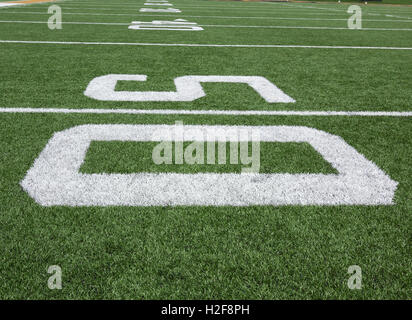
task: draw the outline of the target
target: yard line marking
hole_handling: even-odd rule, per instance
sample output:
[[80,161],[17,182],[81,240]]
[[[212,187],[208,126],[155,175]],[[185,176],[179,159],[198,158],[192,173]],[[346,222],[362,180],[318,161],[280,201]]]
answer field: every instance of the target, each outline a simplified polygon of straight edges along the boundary
[[[103,5],[97,2],[96,4],[89,2],[79,2],[67,1],[63,3],[59,1],[62,5],[72,5],[86,8],[87,7],[92,8],[99,7],[115,9],[120,8],[118,7],[131,9],[138,8],[142,7],[136,4],[117,4]],[[200,8],[223,9],[231,9],[248,10],[251,8],[256,8],[264,10],[267,12],[272,8],[266,7],[265,9],[263,5],[259,5],[251,6],[253,5],[245,6],[228,6],[230,5],[215,6],[216,2],[211,5],[197,5],[199,6],[177,4],[179,7],[192,8]],[[273,8],[273,12],[286,11],[306,11],[306,8],[302,7],[282,7],[278,6],[277,8]],[[341,10],[337,10],[335,11],[345,12]]]
[[[270,25],[266,26],[264,25],[260,26],[250,25],[213,25],[201,24],[197,26],[204,27],[231,28],[257,28],[266,29],[270,28],[277,29],[298,29],[321,30],[346,30],[353,31],[346,27],[326,27],[321,26],[317,27],[307,26],[282,26],[280,25],[276,26]],[[85,25],[130,25],[130,23],[126,23],[100,22],[62,22],[62,24]],[[412,28],[362,28],[362,30],[371,31],[412,31]],[[7,20],[0,20],[0,23],[11,23],[34,24],[47,24],[47,21],[41,21]],[[153,22],[140,22],[149,24]]]
[[0,43],[9,43],[32,44],[46,44],[69,45],[114,45],[137,46],[153,46],[176,47],[223,47],[250,48],[295,48],[318,49],[353,49],[376,50],[412,50],[412,47],[384,47],[362,46],[347,46],[305,45],[286,45],[264,44],[205,44],[171,43],[137,43],[115,42],[95,42],[53,41],[43,41],[21,40],[0,40]]
[[[103,7],[110,8],[114,9],[120,7],[133,9],[134,8],[139,8],[141,7],[132,4],[124,5],[117,4],[103,5],[97,3],[95,4],[88,2],[76,2],[70,1],[67,5],[73,5],[82,7]],[[251,6],[231,6],[227,5],[217,6],[212,6],[216,4],[203,6],[190,6],[179,4],[179,7],[192,8],[203,8],[220,9],[224,9],[228,8],[230,9],[249,10],[250,8],[254,8],[265,9],[262,5]],[[305,11],[305,8],[299,7],[276,7],[274,12],[279,12],[276,10],[285,11],[294,11],[301,10]],[[266,13],[270,8],[266,8]]]
[[[129,23],[118,23],[110,22],[112,23],[106,22],[68,22],[62,21],[62,24],[73,24],[78,25],[76,24],[83,25],[127,25],[127,26],[131,24]],[[49,22],[45,21],[14,21],[4,20],[0,20],[0,23],[13,23],[32,24],[46,24]]]
[[[67,10],[65,9],[74,10],[80,10],[103,11],[118,11],[114,13],[118,13],[120,11],[128,11],[129,13],[130,9],[129,8],[125,9],[116,8],[114,9],[103,8],[83,7],[62,7],[62,9]],[[269,13],[284,14],[315,15],[322,15],[337,16],[341,16],[343,15],[348,16],[348,14],[344,11],[338,14],[324,13],[306,12],[286,11],[288,12],[282,11],[284,12],[271,12]],[[260,13],[268,13],[268,11],[266,10],[248,10],[249,12]],[[216,11],[215,9],[211,9],[210,11]],[[203,12],[208,10],[202,10],[202,12]],[[195,11],[193,10],[186,10],[189,11]],[[226,8],[220,8],[224,10]],[[23,12],[25,11],[21,10],[19,10]],[[36,9],[38,8],[33,8]],[[37,11],[40,12],[42,11]]]
[[346,7],[345,10],[329,8],[319,7],[315,7],[307,5],[305,6],[301,6],[289,4],[281,4],[284,6],[291,8],[308,9],[323,10],[337,12],[346,12]]
[[[305,6],[305,7],[294,5],[288,4],[284,4],[285,6],[292,7],[292,6],[298,8],[305,8],[319,10],[324,10],[338,12],[347,12],[344,10],[334,9],[321,7],[317,7]],[[376,13],[378,12],[366,12],[363,14],[368,15],[376,15],[387,16],[391,16],[385,12]],[[394,17],[406,19],[412,19],[412,18],[407,17],[403,16],[396,16],[392,15],[393,18]]]
[[[346,10],[335,9],[319,7],[311,7],[293,6],[293,8],[291,4],[281,4],[284,6],[277,5],[274,13],[281,14],[285,13],[286,14],[294,13],[306,15],[327,15],[331,13],[321,13],[308,12],[308,9],[323,10],[330,11],[334,16],[333,12],[341,14],[347,14]],[[118,7],[131,9],[136,8],[140,8],[135,5],[130,4],[126,5],[113,4],[108,6],[106,5],[101,5],[97,4],[90,7],[91,3],[86,3],[88,4],[83,6],[84,2],[71,2],[70,0],[69,5],[75,4],[79,6],[78,8],[72,7],[65,7],[65,9],[82,9],[89,10],[88,8],[102,7],[101,11],[102,10],[115,10],[120,8]],[[182,6],[182,8],[205,8],[202,10],[217,10],[221,9],[226,10],[247,10],[253,12],[259,12],[263,7],[261,3],[261,5],[255,6],[219,6]],[[404,11],[393,11],[393,7],[389,12],[388,9],[390,8],[382,8],[386,11],[367,12],[363,13],[366,15],[375,16],[392,16],[397,18],[406,19],[412,19],[412,18],[404,16],[395,16],[399,13],[404,14]],[[110,8],[108,9],[102,9],[104,8]],[[265,12],[269,12],[266,9]]]
[[412,111],[299,111],[279,110],[270,111],[250,110],[246,111],[238,110],[187,110],[165,109],[84,109],[62,108],[0,108],[0,113],[46,113],[69,114],[129,114],[134,115],[138,114],[177,115],[225,115],[256,116],[342,116],[379,117],[412,117]]
[[[64,15],[74,15],[97,16],[128,16],[151,17],[155,16],[160,17],[168,17],[197,18],[204,18],[227,19],[253,19],[276,20],[282,20],[291,21],[295,20],[310,21],[347,21],[347,19],[343,19],[333,18],[329,19],[325,18],[313,18],[285,17],[261,17],[229,16],[219,16],[179,15],[165,15],[167,14],[160,15],[132,13],[128,14],[116,13],[108,14],[110,13],[87,13],[81,12],[77,13],[71,12],[65,12]],[[363,19],[363,21],[378,22],[391,22],[412,23],[412,20],[399,20],[387,19],[383,20],[381,19]],[[15,14],[30,14],[47,15],[51,15],[46,12],[12,11],[8,11],[1,13],[6,14],[12,13]]]
[[149,8],[142,8],[138,11],[141,12],[157,12],[174,13],[181,13],[182,11],[178,9],[174,8],[161,9]]
[[393,15],[391,14],[383,14],[387,17],[392,17],[406,19],[412,19],[412,18],[404,16]]
[[[245,5],[239,3],[239,6],[232,6],[228,5],[216,6],[216,2],[211,5],[201,6],[195,6],[179,5],[179,7],[186,8],[198,8],[223,9],[246,10],[250,10],[250,8],[256,8],[263,9],[263,4],[276,4],[274,3],[269,3],[265,2],[255,6],[249,5],[245,6]],[[309,11],[306,9],[315,9],[332,11],[346,13],[346,11],[344,10],[335,9],[319,7],[299,6],[295,6],[284,4],[282,8],[279,4],[274,9],[278,14],[279,10],[282,12],[292,11],[290,12],[303,11]],[[91,8],[99,7],[103,7],[115,9],[119,7],[134,8],[141,8],[133,4],[118,4],[102,5],[98,3],[84,2],[76,2],[70,1],[69,4],[70,5],[80,6],[81,8],[85,7],[93,7]],[[393,12],[396,13],[404,13],[404,11],[392,11],[396,8],[387,7],[382,9],[386,10],[382,13],[373,13],[369,12],[364,14],[375,14],[382,15]],[[269,7],[267,5],[265,12],[268,12]],[[373,8],[377,10],[381,8]],[[376,12],[382,12],[381,10]]]
[[[348,30],[352,31],[354,30],[347,28],[349,27],[325,27],[321,26],[317,27],[307,26],[264,26],[242,25],[205,25],[201,24],[200,26],[207,27],[231,28],[259,28],[266,29],[264,28],[283,29],[299,29],[322,30]],[[367,28],[361,27],[363,28],[359,30],[374,31],[374,30],[378,31],[412,31],[412,28]]]

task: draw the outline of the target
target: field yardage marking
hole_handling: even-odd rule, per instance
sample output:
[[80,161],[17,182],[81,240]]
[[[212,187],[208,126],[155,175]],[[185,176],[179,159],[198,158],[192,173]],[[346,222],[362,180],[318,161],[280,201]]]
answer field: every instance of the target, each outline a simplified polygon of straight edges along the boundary
[[412,117],[412,111],[301,111],[279,110],[270,111],[264,110],[250,110],[246,111],[240,110],[187,110],[165,109],[92,109],[88,108],[84,109],[64,108],[13,108],[0,108],[0,113],[46,113],[69,114],[127,114],[131,115],[142,114],[173,115],[228,115],[253,116],[347,116],[351,117],[355,116],[364,117]]
[[111,74],[97,77],[90,81],[84,93],[87,97],[102,101],[192,101],[206,96],[201,83],[240,83],[247,84],[257,92],[266,102],[273,103],[293,103],[296,101],[286,94],[275,85],[265,78],[260,76],[247,76],[193,75],[177,77],[173,80],[177,91],[115,91],[117,81],[147,81],[147,75],[131,74]]
[[398,183],[394,181],[373,163],[349,145],[340,137],[314,128],[299,126],[215,126],[189,125],[181,126],[183,130],[179,141],[251,141],[237,136],[223,136],[215,133],[213,140],[202,132],[226,132],[230,130],[259,133],[260,141],[273,142],[304,142],[309,144],[328,162],[337,170],[339,174],[296,174],[284,173],[262,174],[254,173],[238,174],[230,173],[226,174],[206,173],[198,174],[148,173],[142,172],[131,174],[84,174],[79,171],[92,141],[173,141],[172,133],[177,127],[168,125],[80,125],[55,133],[35,161],[20,184],[27,193],[38,203],[43,206],[162,206],[197,205],[201,206],[302,205],[393,205],[393,199]]
[[178,43],[138,43],[116,42],[95,42],[63,41],[53,41],[19,40],[0,40],[0,43],[9,43],[32,44],[46,44],[69,45],[112,45],[135,46],[153,46],[176,47],[226,47],[249,48],[296,48],[319,49],[355,49],[378,50],[412,50],[412,47],[385,47],[363,46],[330,46],[322,45],[324,46],[308,45],[286,45],[264,44],[200,44]]
[[147,2],[149,3],[144,3],[144,5],[149,6],[173,6],[173,4],[165,2],[160,3],[156,2]]
[[149,30],[172,31],[200,31],[205,30],[195,22],[189,22],[183,19],[177,19],[174,21],[155,20],[150,22],[136,21],[132,21],[128,28],[128,29],[133,30]]
[[181,13],[182,11],[178,9],[174,8],[161,9],[149,8],[142,8],[138,11],[141,12],[157,12],[174,13]]

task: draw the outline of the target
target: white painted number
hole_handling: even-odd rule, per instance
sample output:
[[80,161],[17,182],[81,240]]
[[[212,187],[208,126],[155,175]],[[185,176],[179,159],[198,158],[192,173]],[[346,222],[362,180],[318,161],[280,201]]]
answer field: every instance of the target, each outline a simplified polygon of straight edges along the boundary
[[270,103],[295,103],[293,99],[265,78],[258,76],[184,76],[173,79],[177,90],[175,92],[161,91],[162,92],[148,91],[115,91],[117,81],[146,81],[147,76],[145,75],[110,74],[95,78],[90,82],[84,93],[88,97],[98,100],[107,101],[193,101],[206,95],[201,85],[202,82],[233,83],[246,83],[251,87],[264,99]]
[[162,9],[146,8],[142,8],[138,11],[143,12],[153,12],[160,13],[158,12],[167,13],[181,13],[181,10],[173,8]]
[[340,137],[313,128],[297,126],[262,126],[258,127],[244,126],[185,126],[183,141],[196,141],[198,136],[192,134],[198,130],[226,130],[230,129],[259,131],[261,141],[286,142],[307,142],[327,161],[337,170],[339,174],[237,174],[233,173],[221,174],[211,173],[201,174],[153,173],[116,174],[82,174],[79,170],[84,160],[91,141],[168,141],[174,126],[164,125],[109,125],[82,125],[55,133],[21,182],[21,186],[38,203],[43,206],[170,206],[185,205],[224,206],[279,205],[392,205],[397,184],[373,163],[360,154]]
[[173,21],[162,21],[156,20],[151,22],[133,21],[127,29],[136,30],[157,30],[180,31],[201,31],[204,29],[196,24],[198,23],[188,22],[183,19],[177,19]]
[[160,3],[153,2],[149,3],[144,3],[144,5],[151,6],[173,6],[173,4],[167,3]]

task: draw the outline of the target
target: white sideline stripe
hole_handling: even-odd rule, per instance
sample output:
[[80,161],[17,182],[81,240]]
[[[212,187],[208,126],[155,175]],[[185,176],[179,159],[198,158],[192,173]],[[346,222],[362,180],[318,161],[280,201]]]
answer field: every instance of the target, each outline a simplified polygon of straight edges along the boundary
[[0,40],[0,43],[10,43],[33,44],[48,44],[71,45],[115,45],[138,46],[153,46],[176,47],[227,47],[250,48],[297,48],[320,49],[356,49],[379,50],[412,50],[412,47],[384,47],[362,46],[326,46],[304,45],[289,45],[255,44],[257,45],[249,44],[205,44],[165,43],[137,43],[115,42],[96,42],[54,41],[43,41],[21,40]]
[[412,117],[412,111],[393,111],[389,112],[385,111],[288,111],[281,110],[277,111],[263,111],[255,110],[251,111],[233,110],[186,110],[164,109],[80,109],[58,108],[0,108],[0,113],[45,113],[78,114],[159,114],[172,115],[170,114],[187,115],[243,115],[280,116],[346,116],[387,117]]
[[7,8],[13,6],[13,7],[18,6],[24,6],[30,3],[20,3],[4,2],[0,2],[0,8]]
[[[302,29],[325,30],[345,30],[354,31],[346,27],[327,27],[321,26],[317,27],[305,26],[276,26],[270,25],[266,26],[244,25],[211,25],[201,24],[197,26],[204,27],[231,28],[259,28],[266,29],[264,28],[283,29]],[[115,26],[124,25],[130,25],[130,23],[126,23],[100,22],[62,22],[62,24],[83,25],[117,25]],[[373,31],[412,31],[412,28],[363,28],[360,30]],[[34,24],[47,24],[47,21],[35,21],[13,20],[0,20],[0,23],[11,23]]]
[[13,6],[24,5],[21,3],[0,3],[0,7],[8,7]]

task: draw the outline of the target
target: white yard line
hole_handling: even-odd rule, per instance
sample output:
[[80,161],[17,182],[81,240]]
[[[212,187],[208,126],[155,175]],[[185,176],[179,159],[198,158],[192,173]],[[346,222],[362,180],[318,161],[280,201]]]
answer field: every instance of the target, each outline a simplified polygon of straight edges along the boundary
[[389,14],[384,14],[384,16],[389,17],[399,18],[404,19],[412,19],[411,17],[401,16]]
[[337,12],[346,12],[347,8],[346,6],[344,9],[345,10],[329,8],[321,7],[315,7],[311,5],[304,5],[304,6],[293,4],[287,3],[283,3],[279,5],[281,5],[286,7],[304,9],[308,9],[323,10]]
[[[304,6],[300,6],[296,4],[287,3],[273,3],[263,2],[256,6],[248,5],[244,3],[239,3],[239,6],[232,5],[216,6],[216,4],[196,6],[178,5],[183,9],[197,8],[202,8],[202,10],[247,10],[250,12],[263,12],[260,9],[264,8],[263,4],[272,4],[277,6],[273,6],[274,10],[269,12],[272,12],[277,14],[288,13],[294,13],[306,15],[326,15],[329,13],[314,13],[312,9],[319,11],[322,10],[348,15],[346,11],[348,6],[343,5],[343,9],[337,9],[321,7],[315,7],[306,5]],[[100,10],[106,10],[124,8],[128,9],[141,8],[133,4],[117,4],[103,5],[99,3],[83,2],[71,2],[70,0],[69,5],[80,6],[79,9],[82,8],[89,10],[86,8],[91,8],[96,9],[96,7],[109,8]],[[369,11],[364,12],[365,15],[384,16],[390,16],[403,19],[412,19],[411,17],[399,16],[399,14],[405,14],[405,11],[399,11],[394,8],[384,7],[386,8],[373,8],[374,12],[369,12],[370,8],[364,8]],[[406,14],[412,14],[409,10]],[[266,8],[265,13],[268,12]],[[257,11],[255,8],[259,8]],[[380,9],[384,10],[386,11],[381,11]]]
[[[323,13],[305,12],[309,9],[320,10],[324,10],[332,12],[338,12],[341,14],[347,14],[346,7],[344,10],[320,7],[306,6],[299,6],[295,4],[287,4],[283,3],[281,4],[277,4],[276,9],[272,12],[277,14],[282,13],[295,13],[307,15],[328,15],[328,13]],[[123,5],[117,4],[103,5],[99,4],[91,5],[93,3],[87,2],[70,2],[68,4],[80,5],[80,7],[63,7],[63,9],[74,9],[97,10],[119,10],[119,8],[132,9],[139,9],[141,6],[131,5]],[[254,6],[245,6],[241,7],[231,6],[180,6],[182,9],[189,8],[204,8],[201,10],[247,10],[250,12],[268,12],[268,10],[261,11],[262,5]],[[385,11],[369,12],[365,12],[364,15],[385,16],[406,19],[412,19],[411,17],[396,15],[400,13],[404,15],[404,11],[387,11],[392,8],[373,8],[376,9],[385,9]],[[44,3],[37,3],[37,5],[44,5]],[[258,10],[250,8],[259,8]]]
[[10,43],[33,44],[46,44],[69,45],[109,45],[132,46],[152,46],[175,47],[226,47],[249,48],[296,48],[319,49],[355,49],[378,50],[412,50],[412,47],[385,47],[363,46],[327,46],[305,45],[288,45],[266,44],[201,44],[179,43],[138,43],[116,42],[89,42],[67,41],[46,41],[24,40],[0,40],[0,43]]
[[268,116],[350,116],[373,117],[412,117],[412,111],[394,111],[390,112],[382,111],[291,111],[287,110],[271,111],[264,111],[256,110],[252,111],[232,110],[184,110],[162,109],[81,109],[59,108],[0,108],[0,113],[47,113],[70,114],[160,114],[169,115],[173,114],[182,115],[242,115],[247,116],[251,115]]
[[[189,5],[184,5],[180,3],[175,3],[174,4],[172,0],[171,4],[184,8],[208,8],[223,9],[227,8],[232,9],[242,9],[247,10],[250,8],[255,8],[271,10],[268,6],[263,6],[264,3],[255,3],[261,5],[251,5],[243,2],[237,3],[231,3],[232,5],[228,5],[228,1],[217,7],[217,3],[210,3],[210,5],[195,5],[197,6]],[[100,7],[115,8],[119,7],[128,8],[140,8],[141,6],[134,4],[117,4],[119,3],[113,4],[102,4],[99,2],[84,2],[68,1],[67,4],[76,6],[80,5],[82,7]],[[295,7],[297,8],[292,7],[280,6],[275,7],[277,8],[273,8],[274,11],[279,10],[306,10],[305,7]]]
[[[255,10],[251,9],[253,10],[248,10],[248,12],[261,13],[272,13],[276,15],[276,16],[281,15],[295,14],[302,15],[318,15],[339,16],[348,16],[349,18],[349,14],[342,12],[338,14],[323,13],[307,12],[303,12],[289,11],[275,12],[264,10]],[[125,11],[128,12],[135,9],[121,9],[117,8],[113,10],[114,9],[105,8],[71,7],[62,7],[62,10],[88,10],[96,12],[101,11],[115,11],[112,13],[121,13]],[[184,10],[184,8],[178,7],[184,11],[195,11],[193,10]],[[195,10],[198,11],[207,11],[209,10],[206,9],[202,10]],[[211,9],[209,11],[218,11],[219,10]],[[220,10],[224,9],[226,8],[221,8]],[[19,10],[23,12],[25,11],[23,10]],[[233,11],[232,9],[229,10]],[[37,11],[40,12],[42,11]]]
[[[230,28],[244,28],[279,29],[299,29],[322,30],[347,30],[352,32],[354,31],[346,27],[333,27],[321,26],[317,27],[305,26],[278,26],[270,25],[266,26],[242,25],[213,25],[201,24],[198,26],[205,27]],[[84,25],[104,25],[115,26],[130,25],[130,23],[112,22],[69,22],[65,21],[61,24]],[[0,20],[0,23],[9,23],[32,24],[47,24],[47,21],[35,21],[13,20]],[[373,31],[412,31],[412,28],[362,28],[362,30]]]
[[[300,10],[315,9],[335,11],[340,11],[342,10],[332,8],[320,7],[325,4],[318,3],[319,7],[315,6],[317,4],[309,4],[287,3],[265,2],[258,2],[254,4],[250,3],[240,2],[237,3],[233,2],[230,3],[226,2],[222,3],[210,2],[211,3],[205,2],[201,5],[195,6],[188,6],[181,3],[177,4],[181,7],[209,8],[215,8],[219,9],[226,8],[243,8],[241,9],[270,7],[270,5],[277,10]],[[64,1],[70,4],[81,5],[89,5],[107,7],[136,7],[137,4],[133,2],[119,3],[119,2],[107,4],[103,4],[100,2],[78,1]],[[374,6],[372,10],[389,10],[399,12],[403,11],[411,8],[406,6],[401,9],[400,7],[394,7],[384,6],[380,7]],[[349,3],[342,3],[341,6],[345,8],[349,7]],[[372,7],[363,7],[367,9],[372,9]]]
[[[184,8],[195,8],[216,9],[220,10],[224,9],[237,10],[251,10],[251,8],[257,8],[261,9],[265,7],[266,11],[270,10],[268,5],[272,5],[274,12],[285,11],[312,11],[310,9],[346,13],[347,8],[349,7],[349,3],[342,3],[341,5],[342,9],[334,8],[330,8],[310,5],[308,4],[301,5],[289,3],[283,3],[265,2],[255,3],[258,5],[253,5],[241,2],[242,3],[231,3],[231,6],[226,3],[222,3],[219,7],[216,2],[204,5],[195,5],[197,6],[190,5],[178,4],[179,7]],[[69,5],[79,6],[82,8],[94,8],[99,7],[116,9],[120,7],[123,8],[128,8],[132,9],[135,8],[139,9],[141,6],[131,3],[120,4],[120,3],[101,4],[101,2],[94,2],[64,1]],[[370,13],[383,15],[388,14],[403,14],[408,8],[407,14],[412,14],[412,10],[408,7],[400,8],[384,6],[380,7],[367,7],[361,7],[366,11],[365,15]],[[43,3],[36,3],[36,5],[46,5]],[[377,11],[368,11],[372,9]]]
[[[319,10],[324,10],[336,12],[346,12],[347,8],[347,7],[343,10],[329,8],[319,7],[306,6],[304,7],[296,5],[288,4],[282,4],[289,7],[303,8]],[[373,12],[369,11],[365,12],[363,10],[363,14],[366,15],[372,15],[377,16],[375,15],[387,16],[391,16],[391,12],[386,11],[386,12],[381,11],[379,12]],[[412,18],[403,16],[397,16],[393,15],[392,17],[400,18],[405,19],[412,19]],[[362,8],[367,10],[370,8]]]
[[[127,14],[115,13],[83,13],[65,12],[64,15],[73,15],[96,16],[116,16],[141,17],[168,17],[191,18],[202,18],[225,19],[252,19],[275,20],[288,20],[292,21],[296,20],[301,21],[347,21],[347,19],[333,18],[311,18],[289,17],[262,17],[228,16],[210,16],[188,15],[180,15],[172,14],[174,15],[158,14],[139,14],[138,12],[134,13]],[[2,12],[2,14],[30,14],[45,15],[50,16],[50,14],[46,12],[42,12],[22,11],[9,11],[5,12]],[[412,20],[402,20],[384,19],[386,20],[378,19],[363,19],[363,21],[378,22],[393,22],[412,23]]]
[[[201,8],[224,9],[228,8],[231,9],[241,9],[248,10],[251,8],[256,8],[263,9],[265,6],[259,5],[254,6],[250,5],[246,6],[244,5],[242,6],[243,3],[239,3],[240,6],[231,6],[227,5],[217,6],[212,6],[216,4],[215,2],[213,5],[199,6],[194,6],[178,4],[174,3],[178,6],[184,8]],[[96,4],[88,2],[74,2],[70,1],[67,5],[72,5],[72,4],[76,6],[80,5],[82,7],[102,7],[111,8],[115,9],[119,7],[132,9],[142,7],[135,4],[130,4],[126,5],[116,4],[104,5],[97,3]],[[305,8],[299,7],[294,8],[282,7],[277,7],[272,10],[285,10],[285,11],[289,10],[294,11],[301,10],[305,10]]]
[[[345,30],[352,31],[354,30],[347,28],[349,27],[331,27],[321,26],[317,27],[307,26],[262,26],[240,25],[202,25],[202,23],[200,26],[205,27],[209,27],[232,28],[259,28],[288,29],[300,29],[323,30]],[[363,26],[361,30],[372,31],[412,31],[412,29],[410,28],[365,28]]]
[[[129,23],[125,23],[105,22],[74,22],[62,21],[62,24],[66,24],[83,25],[125,25],[129,26],[130,25],[130,21]],[[30,21],[18,20],[14,21],[8,20],[0,20],[0,23],[12,23],[31,24],[46,24],[49,22],[45,21]]]

